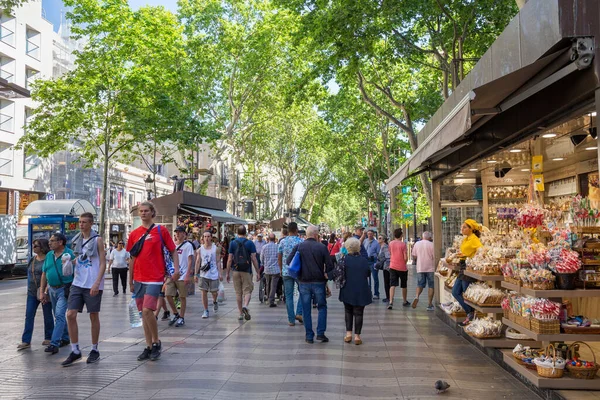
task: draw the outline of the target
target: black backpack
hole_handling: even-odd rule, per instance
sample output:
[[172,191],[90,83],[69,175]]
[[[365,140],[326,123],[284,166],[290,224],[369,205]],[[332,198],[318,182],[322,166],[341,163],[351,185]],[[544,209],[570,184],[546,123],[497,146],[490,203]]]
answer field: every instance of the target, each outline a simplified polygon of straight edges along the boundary
[[233,263],[236,270],[241,271],[249,271],[251,266],[250,261],[250,255],[247,250],[245,246],[246,238],[242,241],[236,239],[237,245],[236,249],[233,255],[234,256]]

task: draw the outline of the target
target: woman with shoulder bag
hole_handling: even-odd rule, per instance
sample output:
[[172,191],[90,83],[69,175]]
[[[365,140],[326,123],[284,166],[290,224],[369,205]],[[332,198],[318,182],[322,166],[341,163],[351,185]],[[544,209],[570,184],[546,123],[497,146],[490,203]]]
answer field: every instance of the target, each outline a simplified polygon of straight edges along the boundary
[[376,264],[376,269],[382,269],[384,278],[385,298],[381,301],[389,304],[390,284],[390,274],[389,270],[391,255],[389,250],[388,239],[386,235],[380,235],[378,239],[380,246],[380,251],[378,255],[378,260]]
[[21,343],[17,346],[17,350],[23,350],[31,347],[31,342],[33,333],[35,317],[39,305],[41,302],[44,318],[44,340],[41,344],[45,346],[49,345],[54,327],[54,321],[52,313],[52,308],[48,294],[41,293],[40,286],[43,266],[45,261],[46,255],[50,250],[47,239],[37,239],[33,241],[33,251],[34,257],[32,257],[28,265],[27,274],[27,298],[26,305],[25,324]]

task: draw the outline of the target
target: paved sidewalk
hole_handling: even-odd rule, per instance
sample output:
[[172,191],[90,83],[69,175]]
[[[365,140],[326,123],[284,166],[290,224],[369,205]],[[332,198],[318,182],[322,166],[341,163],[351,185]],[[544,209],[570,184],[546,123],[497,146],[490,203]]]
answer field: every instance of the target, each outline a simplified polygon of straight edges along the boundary
[[[93,366],[80,362],[66,369],[59,365],[71,349],[67,347],[51,357],[41,347],[43,324],[39,308],[32,349],[16,352],[23,326],[25,297],[25,281],[0,282],[0,299],[3,305],[0,351],[0,398],[90,399],[262,399],[352,399],[364,397],[386,399],[412,399],[441,398],[435,394],[434,381],[444,378],[452,387],[443,399],[539,399],[534,394],[437,319],[433,312],[425,311],[426,301],[423,297],[417,310],[402,307],[397,298],[394,311],[388,311],[380,301],[366,308],[362,346],[342,342],[345,330],[343,305],[337,300],[337,290],[329,300],[327,336],[332,340],[328,343],[305,344],[303,326],[288,327],[284,303],[272,309],[253,300],[250,308],[252,321],[238,323],[232,286],[226,288],[228,302],[207,320],[200,319],[202,309],[199,293],[189,298],[191,305],[184,327],[176,328],[159,321],[160,336],[163,344],[162,358],[156,362],[139,362],[135,359],[144,347],[142,328],[129,329],[126,306],[131,296],[113,297],[110,289],[105,292],[101,315],[101,361]],[[85,357],[90,347],[89,320],[85,313],[80,315],[80,341]],[[316,309],[312,320],[316,323]]]

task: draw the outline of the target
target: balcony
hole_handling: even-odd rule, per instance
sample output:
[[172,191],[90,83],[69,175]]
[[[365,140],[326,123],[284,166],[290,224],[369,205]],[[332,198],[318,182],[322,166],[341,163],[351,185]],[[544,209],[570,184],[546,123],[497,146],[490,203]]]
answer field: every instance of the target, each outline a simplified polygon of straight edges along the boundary
[[0,112],[0,130],[12,133],[14,133],[14,119],[15,118],[10,115]]

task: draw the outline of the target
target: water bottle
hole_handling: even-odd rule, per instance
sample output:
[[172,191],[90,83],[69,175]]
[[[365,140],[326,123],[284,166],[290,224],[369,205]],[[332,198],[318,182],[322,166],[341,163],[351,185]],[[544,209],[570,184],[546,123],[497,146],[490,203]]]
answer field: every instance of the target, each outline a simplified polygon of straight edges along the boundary
[[138,310],[134,294],[133,296],[132,294],[132,298],[128,306],[129,318],[130,324],[132,328],[136,328],[142,326],[141,314]]

